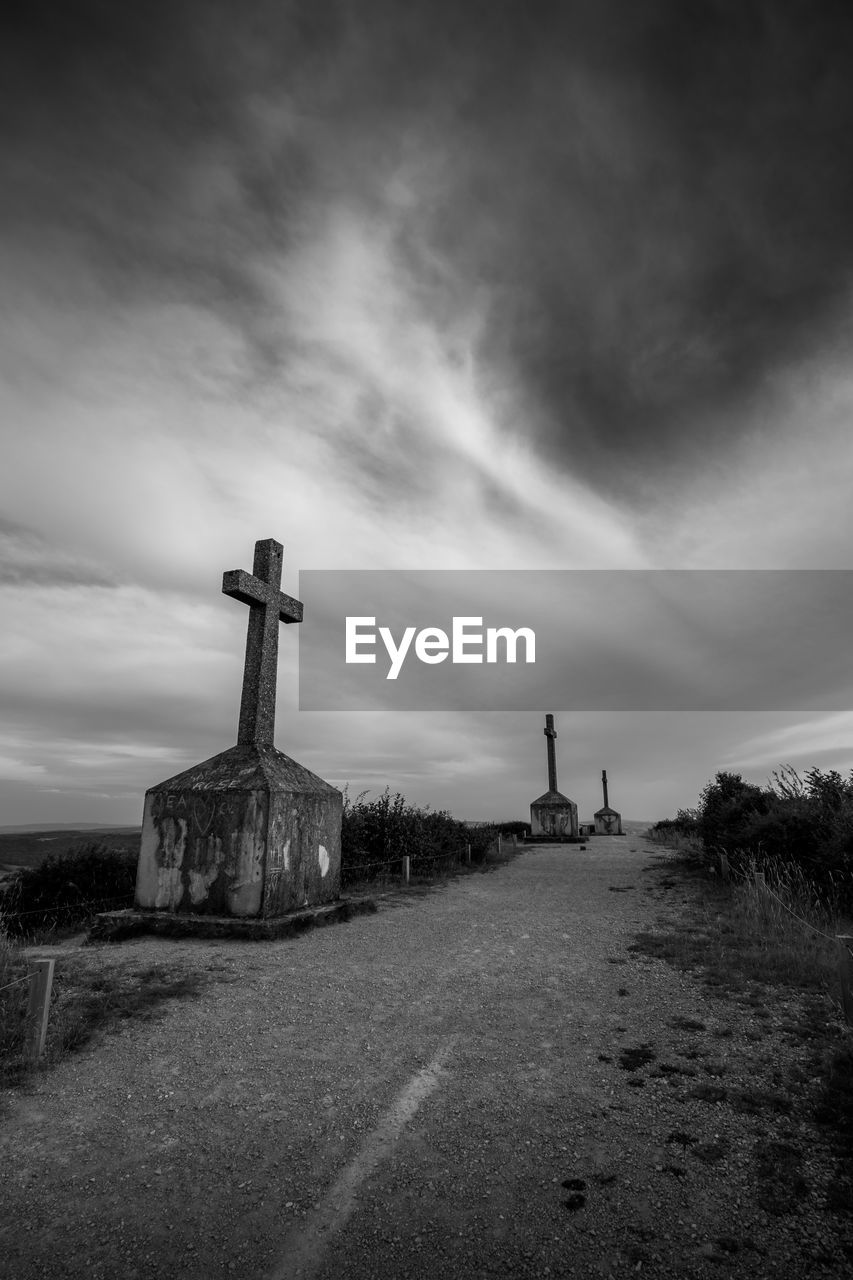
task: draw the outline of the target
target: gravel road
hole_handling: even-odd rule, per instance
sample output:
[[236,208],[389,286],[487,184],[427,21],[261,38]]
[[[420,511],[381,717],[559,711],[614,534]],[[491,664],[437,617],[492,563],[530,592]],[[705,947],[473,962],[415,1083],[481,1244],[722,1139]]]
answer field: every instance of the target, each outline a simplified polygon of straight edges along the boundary
[[[197,999],[173,1001],[158,1021],[130,1023],[41,1077],[29,1094],[6,1094],[2,1137],[0,1260],[13,1280],[37,1277],[358,1280],[370,1277],[589,1277],[643,1273],[659,1277],[842,1275],[819,1205],[833,1163],[804,1116],[745,1115],[713,1096],[714,1083],[770,1080],[781,1058],[803,1051],[751,1025],[745,1007],[719,999],[692,976],[628,949],[636,932],[683,908],[659,886],[670,855],[630,836],[594,839],[587,848],[540,846],[491,873],[460,878],[427,895],[386,898],[378,914],[288,940],[265,943],[140,940],[96,951],[103,964],[164,962],[210,970],[217,979]],[[755,1198],[755,1163],[779,1127],[803,1156],[808,1191],[769,1212]]]

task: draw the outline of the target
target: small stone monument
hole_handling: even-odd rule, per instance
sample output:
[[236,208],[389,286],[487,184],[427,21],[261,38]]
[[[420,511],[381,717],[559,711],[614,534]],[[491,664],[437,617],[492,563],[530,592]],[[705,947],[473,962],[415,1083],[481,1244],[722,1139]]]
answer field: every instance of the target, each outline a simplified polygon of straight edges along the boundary
[[613,835],[620,836],[624,834],[622,829],[621,814],[608,805],[608,788],[606,771],[602,771],[603,807],[594,813],[595,835]]
[[544,732],[547,740],[548,782],[548,791],[531,803],[531,839],[558,842],[575,841],[579,840],[577,805],[557,789],[555,742],[557,735],[552,714],[547,714]]
[[136,907],[157,912],[267,919],[333,901],[340,895],[340,846],[342,795],[338,790],[275,748],[273,743],[279,623],[300,623],[304,606],[280,591],[283,546],[271,538],[255,544],[253,574],[238,569],[224,574],[222,592],[250,606],[237,745],[146,791],[136,890]]

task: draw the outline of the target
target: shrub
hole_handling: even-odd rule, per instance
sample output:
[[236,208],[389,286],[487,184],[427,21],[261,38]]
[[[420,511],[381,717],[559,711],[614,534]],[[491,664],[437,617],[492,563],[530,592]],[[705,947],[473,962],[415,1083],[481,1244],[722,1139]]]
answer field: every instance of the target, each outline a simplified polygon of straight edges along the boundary
[[697,810],[679,810],[677,817],[657,823],[650,833],[666,843],[677,843],[680,836],[698,835],[706,862],[720,849],[727,853],[733,871],[744,870],[750,861],[784,879],[789,873],[799,875],[831,895],[840,908],[853,903],[853,770],[847,779],[834,770],[808,769],[802,777],[789,765],[774,772],[767,788],[744,782],[739,774],[720,772],[704,787]]
[[516,835],[520,838],[525,838],[530,835],[531,829],[529,823],[518,820],[512,820],[512,821],[489,824],[489,829],[497,828],[504,838]]
[[100,910],[132,905],[138,855],[125,851],[112,851],[102,844],[90,843],[78,849],[51,855],[38,867],[20,871],[4,895],[2,904],[5,928],[11,937],[27,935],[49,929],[69,929],[87,922]]
[[707,784],[702,793],[698,810],[697,831],[706,849],[711,850],[721,848],[731,851],[736,847],[743,847],[747,829],[755,816],[765,814],[768,807],[767,793],[755,784],[745,783],[739,774],[720,771],[715,776],[714,781]]
[[378,878],[394,869],[392,864],[407,855],[411,859],[411,872],[439,870],[464,856],[466,844],[471,844],[472,861],[482,861],[497,832],[493,826],[469,827],[446,812],[417,808],[408,804],[400,793],[392,795],[387,787],[380,797],[366,801],[364,791],[353,802],[345,789],[342,828],[341,863],[342,875],[345,880]]
[[650,829],[651,838],[662,836],[692,838],[698,836],[698,813],[694,810],[679,809],[675,818],[658,820]]

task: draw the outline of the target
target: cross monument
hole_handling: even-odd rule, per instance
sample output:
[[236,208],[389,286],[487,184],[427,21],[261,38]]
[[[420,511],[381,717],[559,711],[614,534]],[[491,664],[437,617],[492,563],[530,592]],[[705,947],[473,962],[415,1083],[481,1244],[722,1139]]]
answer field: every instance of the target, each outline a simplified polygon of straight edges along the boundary
[[284,547],[272,538],[255,543],[253,573],[236,569],[223,574],[222,593],[249,606],[249,614],[237,745],[147,790],[136,889],[136,907],[147,911],[222,917],[281,917],[340,898],[340,843],[342,796],[337,789],[274,747],[274,732],[279,623],[302,622],[303,604],[280,591]]
[[548,791],[531,803],[531,839],[545,841],[574,842],[580,837],[576,803],[558,791],[557,781],[555,741],[557,737],[553,714],[547,713],[544,733],[547,743]]
[[623,835],[621,816],[619,812],[609,806],[609,801],[607,775],[606,770],[602,770],[603,806],[594,815],[594,829],[596,834],[605,835]]

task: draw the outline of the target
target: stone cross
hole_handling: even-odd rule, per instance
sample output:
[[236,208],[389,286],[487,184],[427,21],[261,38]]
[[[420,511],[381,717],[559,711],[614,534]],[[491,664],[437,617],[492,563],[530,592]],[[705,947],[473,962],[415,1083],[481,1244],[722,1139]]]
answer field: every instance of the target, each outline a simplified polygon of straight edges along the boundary
[[554,728],[554,718],[552,714],[546,714],[546,726],[543,732],[547,738],[547,753],[548,763],[549,791],[556,792],[557,788],[555,741],[557,734]]
[[608,788],[606,771],[602,770],[603,801],[603,807],[608,809]]
[[239,570],[224,572],[222,587],[223,593],[248,605],[250,610],[249,616],[238,737],[238,745],[274,745],[274,731],[279,622],[289,623],[302,622],[303,604],[280,591],[283,555],[283,545],[272,539],[256,541],[252,574]]

